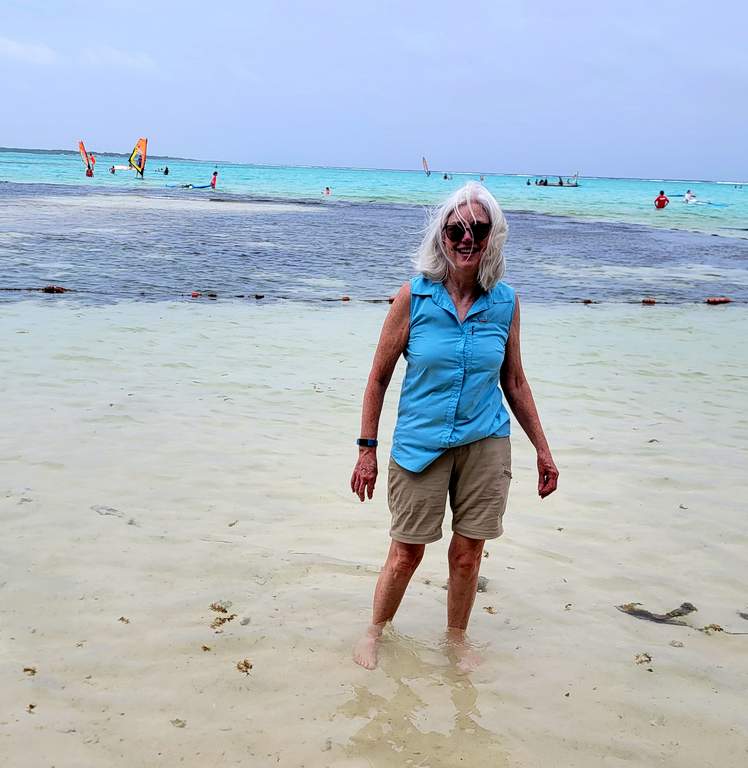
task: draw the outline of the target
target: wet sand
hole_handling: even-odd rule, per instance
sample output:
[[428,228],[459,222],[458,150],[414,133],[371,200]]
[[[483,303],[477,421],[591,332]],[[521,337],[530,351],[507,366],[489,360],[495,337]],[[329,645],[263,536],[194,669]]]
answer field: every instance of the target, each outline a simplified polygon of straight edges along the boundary
[[[714,623],[730,632],[748,632],[746,503],[748,496],[748,418],[745,412],[748,310],[744,307],[524,306],[524,358],[561,474],[560,491],[542,504],[536,497],[531,446],[514,430],[514,477],[503,538],[488,544],[482,570],[489,587],[477,599],[469,634],[485,661],[471,676],[459,675],[443,643],[447,538],[430,547],[383,646],[380,669],[369,673],[352,664],[349,650],[369,619],[371,592],[389,540],[384,473],[373,502],[361,505],[346,488],[355,456],[361,394],[385,306],[355,304],[317,308],[296,304],[133,304],[81,308],[49,300],[0,305],[2,402],[0,425],[0,754],[7,766],[341,766],[674,766],[740,766],[748,761],[745,692],[748,687],[748,636],[696,630]],[[644,622],[614,609],[633,600],[660,614],[688,601],[698,608],[683,627]],[[383,415],[380,466],[385,467],[398,391],[394,381]],[[223,600],[225,613],[210,608]]]

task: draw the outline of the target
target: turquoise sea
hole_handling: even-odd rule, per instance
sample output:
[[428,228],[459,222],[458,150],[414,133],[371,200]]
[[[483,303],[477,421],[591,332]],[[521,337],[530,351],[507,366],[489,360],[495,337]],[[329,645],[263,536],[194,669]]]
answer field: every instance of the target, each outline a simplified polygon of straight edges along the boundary
[[[65,152],[0,150],[0,181],[76,185],[105,190],[126,189],[169,190],[180,184],[208,184],[213,170],[219,170],[219,191],[230,194],[297,200],[321,199],[323,188],[330,186],[333,199],[355,202],[434,204],[469,179],[479,180],[481,172],[464,173],[449,169],[434,169],[429,178],[420,170],[396,170],[270,166],[150,157],[144,179],[136,179],[133,172],[108,173],[109,166],[128,162],[125,155],[98,154],[90,147],[97,158],[95,178],[85,179],[83,165],[77,152]],[[525,211],[566,216],[588,221],[619,222],[748,238],[748,182],[644,179],[587,178],[582,171],[579,187],[539,187],[525,182],[538,176],[484,174],[484,182],[507,211]],[[671,204],[663,211],[654,210],[653,200],[661,188],[671,199]],[[686,205],[681,198],[688,188],[696,194],[698,203]],[[170,175],[166,177],[156,170],[168,164]],[[546,169],[544,174],[551,182],[559,180]],[[578,169],[566,169],[565,179]],[[452,178],[444,180],[444,172]],[[557,174],[564,169],[552,169]]]
[[[124,156],[99,154],[94,178],[86,178],[78,153],[0,151],[0,302],[33,299],[45,285],[63,286],[65,293],[50,300],[94,302],[190,300],[193,293],[219,300],[328,301],[348,296],[354,301],[386,301],[413,272],[412,258],[426,222],[428,205],[440,202],[452,190],[481,174],[433,172],[328,168],[269,167],[151,157],[142,181],[131,170],[109,174],[109,166],[126,164]],[[505,207],[510,233],[506,246],[507,280],[528,302],[638,302],[650,295],[659,303],[700,303],[708,296],[725,295],[739,303],[748,302],[748,186],[712,182],[582,178],[580,188],[530,187],[525,176],[486,175],[484,182]],[[661,188],[671,195],[673,202],[663,211],[656,211],[651,201]],[[207,184],[215,168],[220,175],[217,190],[183,188]],[[684,204],[681,193],[692,189],[702,205]],[[157,170],[168,164],[169,176]],[[328,185],[332,195],[321,194]]]

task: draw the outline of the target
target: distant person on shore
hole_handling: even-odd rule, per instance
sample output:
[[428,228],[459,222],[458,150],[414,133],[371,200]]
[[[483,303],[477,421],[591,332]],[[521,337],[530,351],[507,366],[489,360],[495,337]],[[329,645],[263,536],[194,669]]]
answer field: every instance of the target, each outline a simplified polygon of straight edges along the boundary
[[169,175],[169,170],[168,166],[165,166],[163,170],[163,175]]
[[213,190],[217,189],[216,188],[217,180],[218,176],[218,172],[214,170],[210,183],[210,188]]
[[385,320],[363,399],[359,451],[350,486],[361,502],[372,498],[378,474],[377,439],[384,396],[400,356],[407,360],[388,470],[388,501],[392,517],[390,549],[375,588],[371,623],[354,650],[354,661],[369,670],[376,666],[383,628],[393,618],[427,545],[440,539],[447,498],[452,511],[447,602],[447,641],[460,669],[466,672],[478,663],[465,635],[474,600],[485,540],[500,537],[511,477],[510,408],[537,451],[538,494],[543,499],[556,490],[558,475],[523,368],[520,351],[520,308],[514,289],[500,281],[504,273],[503,247],[508,232],[505,217],[495,198],[479,183],[472,181],[452,194],[433,215],[418,251],[418,275],[402,286]]
[[660,210],[665,208],[670,202],[666,195],[665,196],[664,190],[660,190],[659,195],[655,198],[654,203],[656,209]]
[[559,183],[558,181],[559,186],[564,186],[564,182],[562,178],[562,177],[559,176]]

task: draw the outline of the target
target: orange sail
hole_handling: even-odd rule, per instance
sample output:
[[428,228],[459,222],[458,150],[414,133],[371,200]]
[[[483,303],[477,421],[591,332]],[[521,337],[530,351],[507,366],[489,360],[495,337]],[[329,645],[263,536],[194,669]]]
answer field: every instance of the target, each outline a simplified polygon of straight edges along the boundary
[[430,177],[431,173],[427,160],[425,156],[424,157],[423,155],[422,160],[423,169],[426,175]]
[[93,155],[89,155],[86,150],[82,139],[79,143],[79,149],[81,156],[83,162],[87,169],[92,169],[95,162]]
[[129,166],[135,169],[142,177],[143,175],[147,157],[147,138],[139,138],[133,150],[129,159]]

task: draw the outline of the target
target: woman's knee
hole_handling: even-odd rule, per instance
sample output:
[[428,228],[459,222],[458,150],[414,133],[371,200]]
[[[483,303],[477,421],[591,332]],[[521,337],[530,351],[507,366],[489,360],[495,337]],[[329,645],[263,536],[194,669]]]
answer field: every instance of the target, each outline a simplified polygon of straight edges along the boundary
[[480,568],[482,553],[481,549],[475,549],[463,550],[449,553],[449,562],[450,570],[465,576],[471,576],[477,573]]
[[393,545],[390,551],[388,559],[388,564],[391,569],[399,573],[408,574],[412,574],[416,569],[422,560],[425,549],[425,545],[415,544],[408,544],[393,541]]

